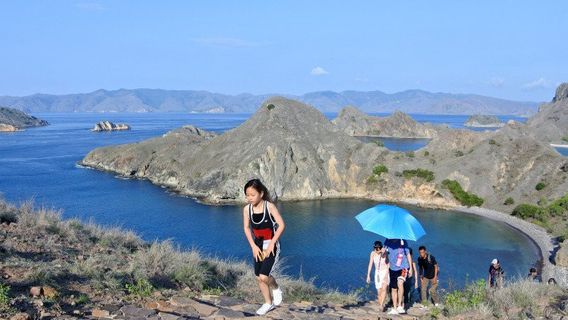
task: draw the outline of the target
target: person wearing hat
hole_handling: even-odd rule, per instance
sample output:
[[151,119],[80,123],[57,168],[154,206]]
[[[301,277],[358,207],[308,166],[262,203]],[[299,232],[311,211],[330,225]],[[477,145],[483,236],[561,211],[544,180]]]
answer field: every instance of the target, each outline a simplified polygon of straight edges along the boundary
[[381,241],[375,241],[373,250],[370,254],[370,258],[369,262],[367,275],[366,282],[370,284],[370,276],[373,264],[375,268],[374,279],[375,286],[377,290],[377,295],[378,303],[382,311],[383,310],[387,292],[387,287],[389,283],[389,261],[388,256],[384,247]]
[[501,266],[498,260],[499,259],[494,258],[491,262],[489,269],[488,281],[490,288],[502,288],[503,286],[504,271]]

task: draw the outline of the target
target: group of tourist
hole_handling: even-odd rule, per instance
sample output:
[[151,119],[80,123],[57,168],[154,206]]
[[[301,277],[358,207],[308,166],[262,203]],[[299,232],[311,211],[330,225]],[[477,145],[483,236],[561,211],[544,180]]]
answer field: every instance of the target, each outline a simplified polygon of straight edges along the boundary
[[[434,256],[428,252],[425,246],[420,246],[416,265],[412,257],[412,249],[407,246],[407,242],[401,239],[387,239],[384,244],[380,241],[375,241],[370,257],[367,274],[367,283],[371,283],[371,273],[373,266],[375,270],[374,277],[375,286],[377,290],[378,302],[381,309],[385,308],[386,297],[390,290],[392,307],[388,314],[401,314],[406,313],[405,304],[411,304],[415,302],[421,302],[424,306],[430,299],[436,307],[440,305],[439,297],[437,293],[439,266]],[[418,299],[418,288],[420,288],[420,294]]]

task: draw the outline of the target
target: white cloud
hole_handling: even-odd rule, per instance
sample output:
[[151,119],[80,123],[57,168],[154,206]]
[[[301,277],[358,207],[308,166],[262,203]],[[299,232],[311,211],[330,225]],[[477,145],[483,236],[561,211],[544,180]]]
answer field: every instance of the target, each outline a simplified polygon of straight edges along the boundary
[[494,77],[490,79],[489,84],[494,87],[499,88],[503,87],[505,83],[505,80],[502,78],[498,77]]
[[314,76],[321,76],[329,74],[330,73],[323,68],[319,66],[315,66],[311,71],[310,74]]
[[256,47],[261,45],[261,43],[249,41],[237,38],[221,37],[208,37],[204,38],[196,38],[190,39],[195,43],[212,46],[225,47]]
[[542,77],[534,81],[527,83],[522,86],[523,89],[528,90],[533,90],[544,89],[549,88],[553,86],[553,83],[550,81]]
[[80,3],[75,3],[75,7],[82,10],[89,11],[102,11],[106,10],[106,6],[105,8],[101,3],[97,2],[78,2]]

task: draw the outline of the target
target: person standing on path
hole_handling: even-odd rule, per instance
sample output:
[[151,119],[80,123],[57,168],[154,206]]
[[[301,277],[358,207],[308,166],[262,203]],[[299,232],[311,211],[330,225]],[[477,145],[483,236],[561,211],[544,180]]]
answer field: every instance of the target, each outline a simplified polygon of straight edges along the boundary
[[387,313],[393,315],[406,313],[404,306],[404,283],[408,276],[412,276],[412,269],[410,269],[410,264],[412,260],[407,246],[404,240],[400,239],[387,239],[385,242],[385,246],[388,250],[388,257],[390,262],[389,275],[390,279],[389,286],[391,289],[391,296],[393,303],[393,308]]
[[425,246],[420,246],[419,249],[418,267],[418,271],[420,275],[421,287],[421,296],[422,304],[426,305],[429,301],[428,298],[427,293],[430,293],[430,297],[433,302],[435,306],[439,306],[439,298],[437,292],[439,267],[435,257],[428,252],[427,251]]
[[265,302],[256,312],[259,315],[264,315],[282,302],[282,291],[271,273],[278,261],[280,253],[280,245],[279,240],[285,228],[285,224],[278,209],[270,200],[270,196],[268,190],[259,179],[254,179],[247,182],[244,188],[246,199],[248,204],[243,208],[243,222],[244,232],[252,251],[254,259],[254,271],[262,294]]
[[377,297],[379,306],[382,312],[384,307],[387,290],[389,283],[389,263],[388,256],[385,249],[380,241],[375,241],[374,246],[374,250],[371,252],[366,281],[369,284],[371,280],[370,276],[373,264],[375,268],[374,279],[375,286],[377,290]]
[[492,288],[501,288],[503,287],[504,277],[504,271],[500,264],[499,260],[495,258],[496,259],[493,259],[489,268],[488,282],[491,289]]

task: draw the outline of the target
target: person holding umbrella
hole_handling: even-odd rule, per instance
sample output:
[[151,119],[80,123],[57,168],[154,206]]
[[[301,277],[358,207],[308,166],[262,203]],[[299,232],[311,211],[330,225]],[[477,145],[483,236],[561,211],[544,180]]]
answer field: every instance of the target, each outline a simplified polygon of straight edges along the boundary
[[387,314],[402,314],[406,313],[404,306],[404,285],[406,278],[413,275],[410,266],[412,259],[408,248],[405,241],[401,239],[387,239],[385,242],[388,252],[388,256],[390,261],[389,275],[390,279],[389,286],[391,290],[391,296],[393,303],[393,308]]

